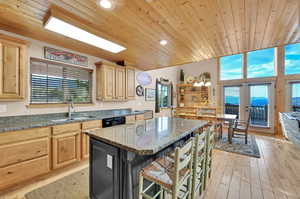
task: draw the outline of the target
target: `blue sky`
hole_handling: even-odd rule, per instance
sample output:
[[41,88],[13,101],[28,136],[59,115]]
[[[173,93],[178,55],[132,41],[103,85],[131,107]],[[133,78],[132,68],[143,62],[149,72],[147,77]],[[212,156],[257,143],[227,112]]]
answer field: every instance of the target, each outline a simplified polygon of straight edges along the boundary
[[242,54],[239,54],[235,55],[223,57],[220,59],[221,69],[221,80],[237,79],[241,79],[242,77],[242,59],[243,55]]
[[249,78],[264,77],[275,76],[275,67],[274,63],[275,55],[275,49],[273,48],[269,48],[271,49],[266,49],[254,51],[247,53],[247,77]]
[[300,43],[296,44],[287,45],[285,48],[285,74],[293,74],[300,73]]

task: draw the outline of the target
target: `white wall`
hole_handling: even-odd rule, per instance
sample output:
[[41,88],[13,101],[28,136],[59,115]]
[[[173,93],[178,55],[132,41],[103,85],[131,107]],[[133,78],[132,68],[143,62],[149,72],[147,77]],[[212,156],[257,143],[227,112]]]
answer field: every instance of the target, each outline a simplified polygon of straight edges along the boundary
[[215,106],[216,105],[217,85],[217,81],[218,73],[217,75],[218,69],[217,70],[218,64],[218,60],[216,59],[212,59],[208,60],[204,60],[204,61],[187,64],[182,65],[177,68],[182,69],[186,75],[193,76],[198,76],[202,73],[205,72],[209,72],[211,75],[212,84],[211,89],[211,105]]
[[[96,89],[96,82],[95,73],[93,73],[93,100],[94,104],[90,106],[79,106],[75,108],[77,112],[78,111],[101,110],[108,109],[131,108],[135,110],[141,110],[150,109],[154,110],[155,104],[154,102],[149,102],[145,101],[145,97],[140,97],[136,96],[137,99],[126,102],[103,102],[97,101],[95,97]],[[47,108],[30,108],[26,106],[29,105],[30,89],[28,89],[28,95],[25,101],[19,102],[0,102],[0,116],[7,116],[31,114],[55,113],[60,112],[67,112],[67,107]],[[30,57],[43,58],[44,54],[44,46],[47,46],[69,51],[71,52],[78,53],[73,51],[45,43],[20,36],[15,34],[0,30],[0,34],[1,33],[13,36],[30,41],[31,43],[28,50],[28,67],[29,63]],[[162,69],[149,71],[148,72],[152,77],[153,81],[151,85],[147,86],[147,88],[155,88],[155,82],[156,78],[164,77],[168,79],[174,83],[174,90],[176,87],[178,76],[178,67],[170,67]],[[88,56],[89,62],[89,68],[95,69],[94,63],[102,60],[103,59],[87,55],[86,55],[84,56]],[[29,72],[28,75],[28,85],[30,85],[29,79]],[[136,71],[137,75],[140,71]],[[77,54],[85,55],[81,53]],[[173,101],[176,102],[176,100]]]

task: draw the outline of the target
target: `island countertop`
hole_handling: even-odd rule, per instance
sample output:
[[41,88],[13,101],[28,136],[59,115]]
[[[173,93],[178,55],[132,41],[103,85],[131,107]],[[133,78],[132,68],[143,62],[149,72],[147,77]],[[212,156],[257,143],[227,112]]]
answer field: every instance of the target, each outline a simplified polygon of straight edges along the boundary
[[189,120],[180,118],[168,117],[159,117],[148,120],[140,121],[136,121],[135,123],[122,125],[106,128],[97,129],[86,131],[87,134],[93,138],[114,146],[136,153],[140,155],[151,155],[156,153],[190,134],[197,129],[202,127],[208,124],[208,122],[203,120]]

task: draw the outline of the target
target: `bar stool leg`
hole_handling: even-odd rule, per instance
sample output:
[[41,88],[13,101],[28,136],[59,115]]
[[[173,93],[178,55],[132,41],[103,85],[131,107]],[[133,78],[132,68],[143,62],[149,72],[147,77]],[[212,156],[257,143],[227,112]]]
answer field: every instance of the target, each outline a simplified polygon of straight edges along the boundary
[[139,199],[143,199],[142,192],[143,194],[143,182],[144,180],[142,175],[140,173],[139,176]]

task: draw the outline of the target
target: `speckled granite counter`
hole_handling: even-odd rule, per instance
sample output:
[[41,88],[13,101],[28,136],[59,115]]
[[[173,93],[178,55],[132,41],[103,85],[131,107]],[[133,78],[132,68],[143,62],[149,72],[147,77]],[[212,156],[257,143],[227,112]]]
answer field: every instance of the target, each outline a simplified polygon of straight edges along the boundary
[[283,133],[284,133],[285,137],[295,144],[296,146],[300,148],[300,133],[299,124],[297,120],[297,119],[300,120],[300,113],[295,113],[289,112],[291,113],[279,113],[280,121]]
[[138,121],[132,124],[129,124],[106,128],[87,131],[88,134],[94,138],[104,142],[111,145],[142,155],[150,155],[155,153],[172,144],[186,136],[195,130],[206,125],[209,122],[198,120],[189,120],[180,118],[166,117],[160,117],[148,120],[142,121]]
[[43,127],[63,124],[81,122],[95,120],[100,120],[106,118],[121,116],[125,116],[132,115],[142,114],[150,110],[140,111],[133,111],[130,109],[115,109],[111,110],[107,110],[91,111],[79,112],[73,113],[73,117],[76,119],[70,120],[67,119],[67,113],[42,114],[38,115],[28,115],[18,116],[0,117],[0,133],[9,131],[13,131],[26,129],[30,128]]

